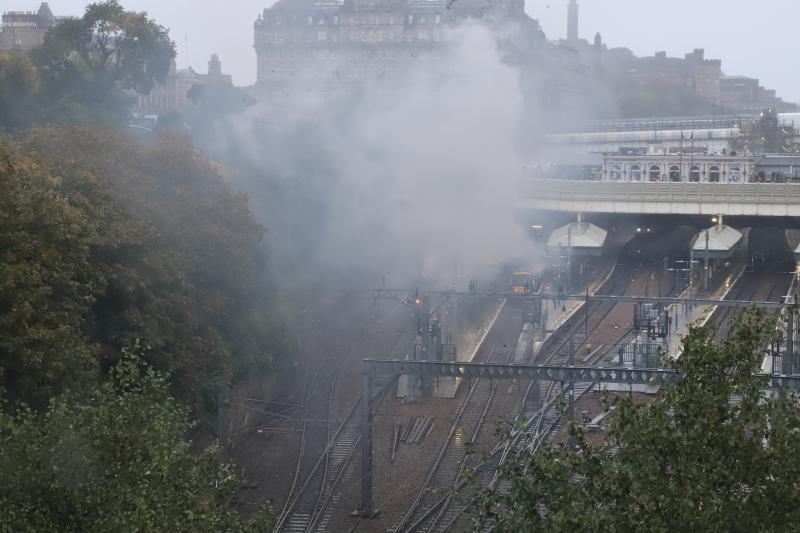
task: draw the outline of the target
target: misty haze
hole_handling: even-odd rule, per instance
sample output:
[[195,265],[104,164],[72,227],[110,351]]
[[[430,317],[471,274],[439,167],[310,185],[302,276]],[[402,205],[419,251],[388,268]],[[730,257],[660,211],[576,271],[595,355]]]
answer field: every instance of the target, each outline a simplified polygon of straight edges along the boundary
[[745,9],[720,0],[659,6],[632,0],[314,0],[242,1],[226,7],[210,2],[126,0],[7,0],[0,14],[0,531],[340,532],[555,531],[785,531],[800,528],[800,402],[800,320],[797,305],[800,247],[800,79],[789,58],[800,8],[787,0],[771,0]]

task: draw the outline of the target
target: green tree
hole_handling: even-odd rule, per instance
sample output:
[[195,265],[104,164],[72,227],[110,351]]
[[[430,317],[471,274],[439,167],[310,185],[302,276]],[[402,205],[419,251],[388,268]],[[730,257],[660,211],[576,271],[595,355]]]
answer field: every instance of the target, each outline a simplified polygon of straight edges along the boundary
[[54,399],[42,413],[19,407],[14,414],[0,414],[0,532],[81,532],[114,533],[122,531],[219,532],[270,531],[270,515],[267,508],[250,523],[241,521],[231,501],[239,486],[235,469],[230,465],[218,463],[216,450],[212,448],[198,455],[192,454],[183,438],[190,425],[185,409],[168,394],[166,378],[142,362],[134,350],[128,352],[110,371],[108,380],[79,394],[68,393]]
[[[153,21],[144,13],[127,11],[115,0],[89,4],[83,17],[65,20],[48,33],[42,46],[33,52],[33,56],[42,73],[47,99],[60,101],[62,105],[55,108],[53,114],[56,119],[60,113],[67,113],[72,104],[77,103],[94,112],[98,106],[107,116],[126,115],[130,101],[125,90],[147,95],[157,83],[164,79],[175,56],[174,43],[170,40],[167,30]],[[73,119],[75,114],[67,114],[67,119]]]
[[800,523],[800,462],[800,412],[796,398],[778,399],[762,394],[767,382],[759,375],[762,349],[775,323],[760,315],[753,315],[722,344],[713,343],[713,333],[707,329],[694,329],[684,342],[685,354],[674,366],[684,375],[679,384],[662,391],[655,401],[637,405],[629,397],[617,398],[607,441],[599,446],[590,446],[575,425],[570,426],[578,447],[551,446],[536,455],[518,454],[502,470],[510,485],[505,493],[482,492],[475,518],[478,523],[494,522],[498,531],[655,531],[795,531]]
[[36,109],[34,100],[39,88],[39,80],[35,67],[28,57],[8,52],[0,51],[0,132],[8,132],[27,125],[35,114]]

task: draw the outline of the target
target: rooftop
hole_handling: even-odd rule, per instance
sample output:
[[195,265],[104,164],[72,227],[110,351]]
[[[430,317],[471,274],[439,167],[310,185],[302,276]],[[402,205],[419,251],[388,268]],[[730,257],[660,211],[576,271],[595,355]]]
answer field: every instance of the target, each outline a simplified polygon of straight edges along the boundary
[[607,231],[599,227],[589,223],[585,223],[573,222],[554,231],[548,240],[547,245],[550,248],[568,247],[570,245],[575,248],[602,248],[605,242],[607,235]]
[[[707,249],[710,252],[727,252],[733,249],[742,239],[742,233],[724,224],[720,224],[712,227],[697,234],[693,247],[694,252],[703,252]],[[708,245],[706,248],[706,235],[708,235]]]

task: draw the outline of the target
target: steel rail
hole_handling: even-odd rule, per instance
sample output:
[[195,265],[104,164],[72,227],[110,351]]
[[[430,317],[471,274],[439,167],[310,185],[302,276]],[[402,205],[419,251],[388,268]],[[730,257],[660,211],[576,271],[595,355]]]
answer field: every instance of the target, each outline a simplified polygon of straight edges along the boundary
[[[357,434],[353,442],[346,451],[345,456],[341,462],[337,471],[334,479],[328,487],[322,486],[320,492],[319,497],[318,507],[310,517],[306,532],[312,531],[324,514],[327,509],[329,501],[333,496],[337,487],[342,479],[360,441],[361,435]],[[396,383],[396,379],[391,379],[379,389],[373,398],[373,400],[380,398]],[[358,399],[351,408],[352,412],[348,415],[350,422],[356,421],[358,424],[357,418],[353,417],[360,401]],[[335,436],[332,441],[337,437]]]
[[[475,428],[470,442],[474,443],[477,439],[486,419],[487,415],[496,395],[499,381],[492,381],[490,393],[488,398],[485,404],[480,418]],[[429,531],[434,529],[445,513],[452,497],[452,493],[446,497],[446,501],[439,507],[439,511],[435,517],[431,525],[427,528]],[[466,454],[462,460],[455,478],[451,487],[452,491],[463,479],[463,475],[469,459],[469,454]],[[514,352],[512,351],[507,355],[506,363],[510,362],[514,357]],[[416,524],[408,530],[411,531],[416,531]],[[422,523],[418,521],[418,524]]]
[[[452,440],[458,430],[461,421],[468,410],[477,389],[481,383],[480,377],[471,386],[468,394],[460,408],[447,436],[444,441],[432,465],[429,469],[425,479],[421,488],[418,492],[410,507],[393,530],[396,533],[403,531],[413,531],[421,519],[426,519],[434,508],[429,509],[424,512],[422,518],[415,520],[408,529],[404,529],[413,518],[423,499],[450,446]],[[491,361],[495,353],[495,347],[493,347],[487,357],[487,361]]]
[[[278,532],[284,527],[292,515],[292,511],[298,503],[308,487],[313,478],[317,473],[321,463],[324,459],[325,467],[319,487],[319,492],[310,517],[315,517],[318,513],[320,502],[327,477],[327,469],[329,453],[343,429],[353,416],[360,401],[360,397],[356,400],[347,413],[345,417],[331,437],[331,408],[337,383],[347,367],[347,362],[364,341],[370,329],[394,316],[399,311],[395,310],[382,319],[367,323],[360,330],[356,341],[343,357],[339,360],[333,370],[334,375],[328,390],[328,414],[326,426],[327,432],[326,445],[301,487],[297,490],[297,484],[302,469],[305,456],[305,445],[307,438],[308,423],[311,421],[308,416],[308,406],[306,409],[301,440],[301,449],[291,488],[283,509],[276,520],[273,531]],[[314,380],[307,396],[306,406],[310,405],[311,398],[320,374],[322,367],[316,369]],[[399,342],[399,336],[395,343]]]
[[[541,350],[548,352],[545,361],[547,363],[558,357],[563,357],[560,352],[581,328],[585,324],[588,330],[590,317],[601,311],[601,318],[595,321],[591,331],[595,331],[606,317],[613,309],[614,305],[608,306],[602,304],[591,310],[585,309],[585,318],[579,315],[580,310],[574,314],[559,328],[559,332],[549,338]],[[457,476],[451,487],[451,494],[443,497],[433,504],[429,510],[406,530],[410,532],[414,531],[422,524],[426,523],[432,514],[438,510],[433,522],[428,529],[432,530],[445,515],[452,500],[453,494],[463,488],[466,483]],[[599,291],[606,290],[613,293],[624,293],[630,282],[619,274],[619,260]],[[509,448],[503,449],[503,443],[499,443],[490,454],[490,459],[496,456],[497,452],[503,451],[503,456],[507,456]],[[527,389],[522,403],[523,409],[534,382],[532,382]],[[476,469],[484,469],[489,466],[489,460],[480,463]],[[547,349],[547,344],[558,343],[554,349]],[[465,457],[458,475],[460,475],[466,462]],[[553,389],[552,384],[547,392]],[[589,305],[588,301],[585,305]]]
[[290,503],[294,494],[300,475],[305,451],[306,433],[308,422],[308,407],[310,402],[310,398],[322,367],[318,367],[313,377],[308,383],[305,397],[304,408],[305,414],[302,428],[300,448],[294,476],[285,502],[276,522],[275,531],[278,531],[288,516],[290,509]]

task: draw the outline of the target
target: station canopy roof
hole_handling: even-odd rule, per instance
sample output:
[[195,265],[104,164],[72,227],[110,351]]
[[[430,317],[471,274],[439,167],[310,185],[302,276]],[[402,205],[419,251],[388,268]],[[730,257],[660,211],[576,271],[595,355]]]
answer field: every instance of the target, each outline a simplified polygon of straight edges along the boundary
[[708,252],[730,252],[741,240],[744,234],[724,224],[719,224],[698,233],[692,249],[696,252],[705,252],[706,248],[706,234],[708,234]]
[[596,249],[601,249],[605,242],[607,235],[607,231],[590,223],[585,223],[573,222],[554,231],[548,240],[547,247],[553,249],[561,247],[565,248],[571,245],[573,248]]

